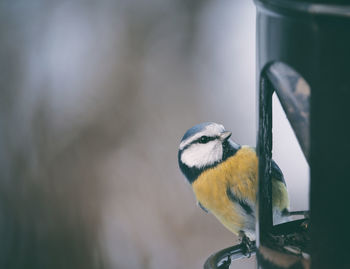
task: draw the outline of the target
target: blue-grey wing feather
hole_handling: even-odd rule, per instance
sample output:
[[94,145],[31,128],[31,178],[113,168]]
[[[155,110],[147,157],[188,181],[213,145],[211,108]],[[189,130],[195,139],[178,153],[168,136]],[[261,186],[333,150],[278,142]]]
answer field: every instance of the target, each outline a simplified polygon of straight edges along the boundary
[[272,178],[281,182],[285,185],[286,185],[286,183],[282,172],[278,165],[272,160],[271,165],[271,174]]

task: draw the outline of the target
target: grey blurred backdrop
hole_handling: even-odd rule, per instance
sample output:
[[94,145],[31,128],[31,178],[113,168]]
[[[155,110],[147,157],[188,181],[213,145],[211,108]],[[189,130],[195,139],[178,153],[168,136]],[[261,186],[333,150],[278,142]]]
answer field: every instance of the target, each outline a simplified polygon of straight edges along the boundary
[[[157,0],[79,1],[9,0],[0,2],[0,52],[1,58],[0,87],[0,268],[127,268],[201,268],[206,258],[214,252],[237,242],[237,238],[225,229],[213,216],[206,214],[197,207],[192,191],[177,167],[177,147],[184,132],[193,125],[205,121],[214,121],[224,124],[238,143],[256,145],[255,8],[252,1],[242,0],[207,1],[203,0]],[[292,209],[304,209],[308,207],[308,168],[284,115],[276,100],[274,124],[274,158],[280,165],[285,174],[292,202]],[[254,268],[255,262],[253,258],[235,263],[236,268]]]

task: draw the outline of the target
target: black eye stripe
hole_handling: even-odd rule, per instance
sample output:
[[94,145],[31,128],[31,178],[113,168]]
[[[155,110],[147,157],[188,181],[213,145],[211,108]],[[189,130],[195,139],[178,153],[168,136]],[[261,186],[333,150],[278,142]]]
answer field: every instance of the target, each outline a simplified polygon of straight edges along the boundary
[[[184,147],[182,150],[181,148],[181,152],[185,151],[187,149],[192,145],[197,143],[201,143],[200,142],[201,137],[199,138],[195,140],[194,140],[185,146]],[[216,139],[219,139],[219,136],[216,136],[212,137],[208,137],[209,140],[205,143],[207,143]]]
[[199,138],[191,143],[192,144],[199,143],[204,144],[214,140],[220,137],[216,136],[212,137],[205,136],[203,136]]

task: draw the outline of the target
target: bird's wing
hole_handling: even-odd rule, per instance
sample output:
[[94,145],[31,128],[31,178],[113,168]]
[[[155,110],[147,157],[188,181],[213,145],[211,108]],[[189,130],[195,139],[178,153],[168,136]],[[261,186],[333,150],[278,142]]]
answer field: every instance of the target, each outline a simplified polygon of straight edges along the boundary
[[241,198],[237,195],[235,193],[232,189],[228,186],[226,190],[227,197],[228,197],[231,202],[235,204],[239,204],[242,209],[244,210],[247,215],[251,215],[254,214],[254,211],[251,204],[248,203],[246,199]]
[[271,165],[271,177],[278,181],[282,182],[286,187],[286,183],[282,172],[278,165],[272,160]]

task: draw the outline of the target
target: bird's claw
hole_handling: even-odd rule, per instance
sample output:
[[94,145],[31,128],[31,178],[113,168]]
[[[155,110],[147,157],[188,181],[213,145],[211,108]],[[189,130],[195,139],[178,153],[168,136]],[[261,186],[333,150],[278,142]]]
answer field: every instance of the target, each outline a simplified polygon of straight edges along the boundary
[[240,233],[241,241],[241,245],[243,253],[247,258],[250,258],[253,251],[254,242],[251,241],[244,233]]

